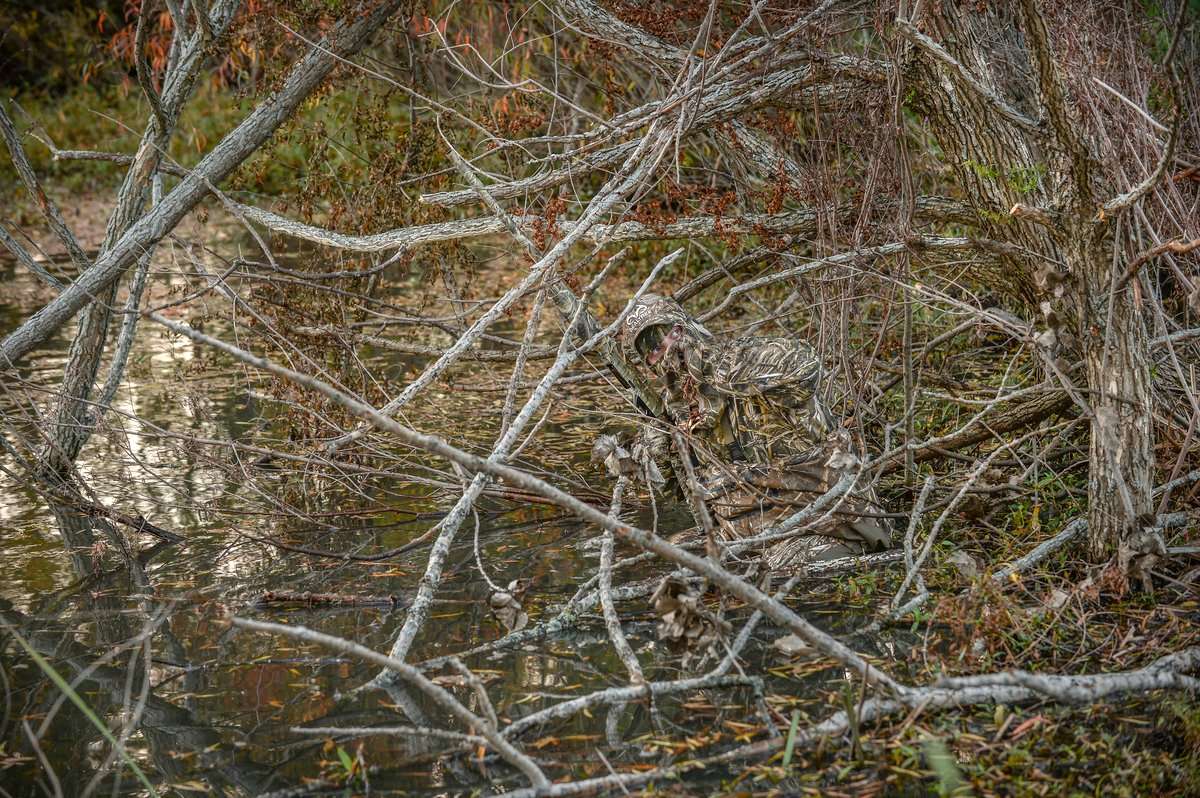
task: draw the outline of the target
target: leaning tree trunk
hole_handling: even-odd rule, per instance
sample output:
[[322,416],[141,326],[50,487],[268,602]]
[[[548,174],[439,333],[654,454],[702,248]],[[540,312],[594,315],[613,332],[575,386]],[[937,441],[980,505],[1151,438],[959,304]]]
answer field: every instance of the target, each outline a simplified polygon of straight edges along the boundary
[[[123,235],[142,217],[151,183],[170,142],[175,124],[206,61],[210,43],[200,29],[189,34],[177,29],[171,43],[161,95],[151,85],[143,51],[134,52],[140,78],[144,78],[143,89],[154,111],[144,131],[138,150],[124,177],[99,250],[101,257],[111,252]],[[40,460],[41,477],[55,483],[68,480],[70,471],[105,409],[103,402],[94,402],[95,386],[109,335],[119,279],[104,287],[81,313],[80,324],[70,348],[59,395]],[[241,4],[240,0],[222,0],[205,13],[214,36],[221,36],[227,30]],[[127,348],[115,355],[110,367],[109,380],[118,384],[124,371]],[[140,10],[136,48],[145,45],[141,38],[146,9]],[[152,257],[154,246],[152,242],[141,255],[143,261]],[[131,289],[134,312],[139,294]],[[127,332],[132,335],[136,327],[129,325]]]
[[[1133,286],[1116,288],[1126,268],[1113,255],[1122,249],[1097,209],[1107,186],[1067,96],[1047,41],[1046,30],[1032,0],[1021,0],[1017,5],[930,3],[915,27],[898,21],[898,31],[910,42],[905,73],[912,110],[921,113],[979,218],[977,226],[990,238],[1015,244],[1014,252],[998,254],[991,267],[984,266],[975,276],[1022,310],[1038,329],[1035,340],[1048,372],[1060,379],[1090,423],[1089,557],[1097,562],[1108,559],[1131,532],[1144,525],[1151,512],[1152,435],[1148,337],[1133,298]],[[1081,386],[1071,365],[1082,361]]]
[[[112,282],[81,312],[80,323],[69,352],[59,396],[40,461],[42,476],[55,482],[66,480],[105,407],[93,400],[96,378],[101,366],[112,320],[112,308],[117,296],[118,282]],[[141,215],[149,190],[151,177],[169,141],[170,130],[160,131],[153,120],[144,136],[143,143],[119,190],[116,206],[108,222],[105,238],[100,248],[100,254],[108,253]],[[110,377],[119,380],[126,364],[118,355],[110,365]],[[152,245],[142,258],[151,258],[153,251]],[[174,123],[175,114],[168,118]]]

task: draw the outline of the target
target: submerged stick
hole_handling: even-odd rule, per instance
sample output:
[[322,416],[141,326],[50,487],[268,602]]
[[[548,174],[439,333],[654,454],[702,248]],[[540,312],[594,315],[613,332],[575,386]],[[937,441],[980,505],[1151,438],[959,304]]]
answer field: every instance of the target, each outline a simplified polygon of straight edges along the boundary
[[308,606],[387,606],[393,609],[404,607],[409,603],[409,599],[397,595],[377,596],[328,593],[317,593],[280,590],[265,592],[253,602],[260,605],[271,604],[302,604]]

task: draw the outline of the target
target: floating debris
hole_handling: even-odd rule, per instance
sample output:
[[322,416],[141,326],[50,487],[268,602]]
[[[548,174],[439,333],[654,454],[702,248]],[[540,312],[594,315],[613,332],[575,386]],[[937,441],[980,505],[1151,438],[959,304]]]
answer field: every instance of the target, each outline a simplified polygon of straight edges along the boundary
[[719,643],[730,630],[730,624],[704,606],[702,593],[694,589],[687,583],[673,576],[667,576],[659,584],[651,598],[651,602],[659,619],[658,632],[660,639],[685,648],[684,665],[688,666],[692,658],[699,656],[702,662],[709,653],[719,649]]
[[519,631],[527,625],[529,620],[528,614],[523,610],[521,600],[529,586],[527,581],[517,579],[508,583],[507,590],[493,592],[489,598],[489,606],[492,614],[504,627],[509,632]]

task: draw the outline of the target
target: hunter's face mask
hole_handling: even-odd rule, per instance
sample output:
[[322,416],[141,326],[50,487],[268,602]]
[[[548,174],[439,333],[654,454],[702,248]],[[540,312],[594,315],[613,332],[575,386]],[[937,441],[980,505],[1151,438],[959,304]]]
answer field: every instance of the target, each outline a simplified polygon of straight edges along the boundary
[[681,342],[686,334],[682,324],[669,325],[654,325],[646,328],[638,337],[635,345],[645,364],[652,370],[660,374],[672,370],[672,366],[676,364],[680,356]]

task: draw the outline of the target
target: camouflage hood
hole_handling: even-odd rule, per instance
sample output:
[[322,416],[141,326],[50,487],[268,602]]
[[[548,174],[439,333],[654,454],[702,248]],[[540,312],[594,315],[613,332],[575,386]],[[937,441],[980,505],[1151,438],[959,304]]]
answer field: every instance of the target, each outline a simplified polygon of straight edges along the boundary
[[636,346],[636,341],[643,331],[656,326],[672,328],[676,325],[680,325],[684,333],[698,342],[710,342],[713,335],[701,324],[689,316],[679,303],[672,298],[654,294],[646,294],[639,298],[625,319],[618,333],[618,341],[627,357],[637,364],[644,361]]

